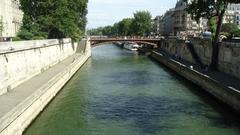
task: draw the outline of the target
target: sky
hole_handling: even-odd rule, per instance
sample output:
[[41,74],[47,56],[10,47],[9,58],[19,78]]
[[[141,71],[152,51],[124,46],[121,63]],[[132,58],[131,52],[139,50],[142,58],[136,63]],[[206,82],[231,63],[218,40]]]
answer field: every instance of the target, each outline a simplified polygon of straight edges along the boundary
[[88,13],[87,18],[88,16],[88,22],[87,27],[88,29],[95,28],[102,26],[112,25],[113,24],[123,19],[123,18],[132,17],[134,12],[144,10],[148,10],[152,15],[154,17],[158,15],[162,15],[169,9],[175,7],[177,0],[89,0],[88,7]]

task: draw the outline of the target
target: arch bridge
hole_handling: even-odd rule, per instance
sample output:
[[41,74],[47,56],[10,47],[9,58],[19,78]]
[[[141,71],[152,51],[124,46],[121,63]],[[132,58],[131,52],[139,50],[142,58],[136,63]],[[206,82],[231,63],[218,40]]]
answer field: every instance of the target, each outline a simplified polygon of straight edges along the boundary
[[150,45],[154,45],[155,46],[160,45],[161,39],[144,38],[90,38],[90,42],[92,47],[97,47],[95,46],[103,45],[105,43],[123,42],[134,42],[140,44]]

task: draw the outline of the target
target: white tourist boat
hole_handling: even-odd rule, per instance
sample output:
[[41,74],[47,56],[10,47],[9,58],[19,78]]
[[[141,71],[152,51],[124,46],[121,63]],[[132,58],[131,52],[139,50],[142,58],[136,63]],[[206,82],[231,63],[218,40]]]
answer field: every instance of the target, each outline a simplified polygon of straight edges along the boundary
[[124,44],[123,48],[133,51],[137,51],[140,46],[137,44],[133,42],[128,42]]

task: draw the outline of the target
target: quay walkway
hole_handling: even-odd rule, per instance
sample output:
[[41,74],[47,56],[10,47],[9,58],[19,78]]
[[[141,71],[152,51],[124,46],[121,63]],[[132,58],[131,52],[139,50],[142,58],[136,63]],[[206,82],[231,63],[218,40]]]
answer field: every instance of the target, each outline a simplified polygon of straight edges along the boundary
[[64,86],[64,85],[72,76],[79,68],[79,67],[83,65],[90,56],[86,56],[85,54],[76,53],[59,63],[36,76],[24,83],[13,89],[9,91],[5,94],[0,96],[0,135],[11,134],[21,134],[24,130],[38,114],[42,111],[45,106],[58,92],[60,88]]

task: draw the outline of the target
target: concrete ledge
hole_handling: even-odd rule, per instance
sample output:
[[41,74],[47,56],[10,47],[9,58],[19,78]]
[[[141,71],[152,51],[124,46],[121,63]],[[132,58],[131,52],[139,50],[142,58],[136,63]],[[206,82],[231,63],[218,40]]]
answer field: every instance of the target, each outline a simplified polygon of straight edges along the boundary
[[70,38],[66,38],[64,39],[54,39],[40,40],[36,40],[22,41],[6,42],[0,42],[0,54],[5,54],[18,52],[23,51],[29,50],[36,49],[44,48],[58,45],[63,44],[71,44],[72,42]]
[[162,64],[166,66],[188,80],[194,83],[199,86],[218,99],[233,108],[240,113],[240,91],[229,86],[226,86],[216,80],[213,79],[208,76],[201,73],[195,70],[191,69],[184,65],[174,60],[164,56],[161,54],[157,52],[152,52],[151,55],[152,59],[153,58]]
[[76,53],[76,48],[84,44],[77,45],[77,43],[72,43],[71,39],[53,39],[49,40],[36,40],[28,41],[8,42],[4,42],[0,43],[0,64],[1,62],[0,71],[0,96],[15,88],[21,84],[27,81],[33,77],[50,68],[60,62]]
[[83,55],[75,54],[79,57],[76,57],[74,61],[61,72],[55,76],[45,84],[28,97],[0,119],[0,135],[21,135],[22,133],[28,126],[37,116],[45,107],[55,96],[61,89],[70,79],[76,72],[87,60],[91,55],[91,54],[90,50]]

